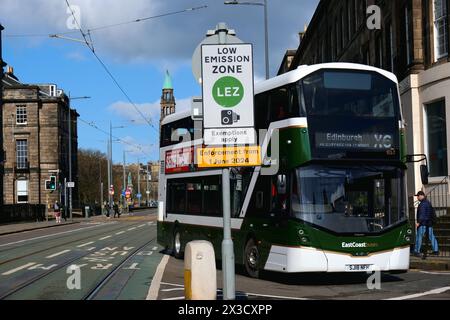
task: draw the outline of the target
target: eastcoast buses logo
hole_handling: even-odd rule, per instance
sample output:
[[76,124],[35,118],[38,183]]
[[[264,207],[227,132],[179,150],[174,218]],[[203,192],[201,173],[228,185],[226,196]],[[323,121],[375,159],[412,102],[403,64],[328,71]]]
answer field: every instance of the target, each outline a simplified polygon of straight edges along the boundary
[[351,242],[342,242],[342,248],[371,248],[378,247],[378,244],[374,243],[369,243],[363,242],[365,243]]

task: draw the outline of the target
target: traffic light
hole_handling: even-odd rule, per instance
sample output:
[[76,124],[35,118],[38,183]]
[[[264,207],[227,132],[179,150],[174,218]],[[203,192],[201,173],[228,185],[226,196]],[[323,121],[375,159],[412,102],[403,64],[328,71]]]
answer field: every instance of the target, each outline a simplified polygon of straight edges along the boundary
[[45,188],[46,190],[55,191],[56,189],[56,176],[52,176],[51,175],[50,180],[46,180],[45,183]]

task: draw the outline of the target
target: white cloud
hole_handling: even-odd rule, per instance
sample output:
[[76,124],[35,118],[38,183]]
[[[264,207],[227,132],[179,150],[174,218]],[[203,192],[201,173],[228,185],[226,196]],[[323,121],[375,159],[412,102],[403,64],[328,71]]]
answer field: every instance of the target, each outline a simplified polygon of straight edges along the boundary
[[144,145],[139,143],[136,139],[130,136],[127,136],[120,139],[123,141],[124,150],[128,151],[127,152],[128,157],[137,158],[147,158],[152,155],[157,155],[159,151],[159,146],[157,143]]
[[[108,110],[121,118],[130,121],[132,121],[136,124],[148,124],[136,110],[134,106],[128,102],[118,101],[109,106]],[[160,117],[160,100],[150,103],[135,104],[139,111],[157,127]],[[191,98],[186,98],[184,99],[176,100],[176,112],[182,112],[191,109]]]
[[86,61],[87,59],[87,58],[84,53],[78,51],[74,51],[69,53],[65,56],[71,60],[78,61]]
[[[205,9],[152,19],[141,22],[95,31],[92,36],[97,52],[102,56],[121,62],[149,62],[172,70],[181,64],[190,64],[192,55],[196,47],[205,36],[206,31],[214,28],[218,22],[225,21],[234,29],[242,40],[253,43],[255,50],[255,68],[264,75],[264,35],[262,7],[252,6],[224,6],[223,1],[211,0],[130,0],[126,2],[106,0],[69,0],[70,4],[80,6],[82,27],[86,29],[101,26],[108,25],[204,5],[209,7]],[[65,1],[43,0],[34,1],[18,0],[2,0],[0,16],[8,34],[34,33],[60,33],[69,31],[66,25],[69,18]],[[268,2],[269,8],[269,36],[271,64],[271,73],[276,72],[286,49],[295,48],[298,44],[298,32],[302,30],[312,15],[319,0],[273,0]],[[64,44],[64,40],[46,40]],[[79,33],[68,36],[80,37]]]

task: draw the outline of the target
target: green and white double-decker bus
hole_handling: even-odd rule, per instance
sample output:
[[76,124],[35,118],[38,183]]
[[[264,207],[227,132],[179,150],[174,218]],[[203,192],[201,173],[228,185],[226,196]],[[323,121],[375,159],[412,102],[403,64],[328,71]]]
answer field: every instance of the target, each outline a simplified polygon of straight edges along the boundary
[[[231,191],[232,229],[236,263],[243,265],[250,276],[258,277],[261,270],[289,273],[324,272],[365,272],[376,267],[383,271],[403,272],[409,269],[410,246],[412,231],[407,220],[405,129],[401,111],[397,79],[393,74],[376,68],[355,64],[334,63],[300,67],[296,70],[257,84],[255,90],[255,121],[257,132],[266,132],[265,137],[260,133],[259,140],[262,147],[263,166],[254,168],[235,168],[231,170]],[[213,244],[217,257],[221,257],[221,244],[223,236],[221,170],[201,169],[195,165],[194,156],[196,149],[203,146],[201,122],[192,120],[190,112],[168,116],[162,123],[160,156],[161,168],[159,194],[158,242],[181,258],[186,243],[193,240],[207,240]],[[273,148],[275,136],[279,143],[278,152]],[[172,139],[181,135],[185,140]]]

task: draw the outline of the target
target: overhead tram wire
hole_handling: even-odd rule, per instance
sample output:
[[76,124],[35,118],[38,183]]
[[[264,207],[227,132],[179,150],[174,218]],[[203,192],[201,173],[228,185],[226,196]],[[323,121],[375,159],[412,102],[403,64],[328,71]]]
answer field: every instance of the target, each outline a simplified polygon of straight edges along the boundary
[[[141,146],[142,145],[134,144],[132,143],[124,140],[124,139],[114,136],[111,137],[123,144],[125,144],[135,148],[140,151],[140,152],[146,156],[151,156],[143,150]],[[79,118],[80,121],[89,126],[103,133],[108,136],[109,136],[109,132],[106,131],[97,126],[94,122],[89,122],[83,119]]]
[[88,41],[85,33],[82,29],[81,26],[76,18],[76,17],[68,0],[65,0],[65,1],[80,32],[87,46],[102,66],[107,73],[111,78],[115,84],[124,95],[129,102],[139,114],[149,125],[151,127],[158,133],[158,132],[154,125],[152,124],[150,120],[145,117],[145,116],[138,108],[134,103],[129,96],[118,82],[114,76],[109,70],[108,68],[95,51],[94,47],[90,45],[89,41]]
[[[100,30],[136,23],[144,22],[151,19],[164,17],[178,14],[192,11],[204,9],[209,6],[205,5],[204,6],[194,7],[176,11],[170,12],[163,14],[141,18],[119,23],[95,27],[87,29],[87,33]],[[59,35],[68,35],[78,33],[78,31],[70,31],[68,32],[62,32],[47,34],[49,33],[43,34],[10,34],[5,35],[3,36],[11,38],[32,37],[53,37]]]
[[[86,34],[82,29],[72,9],[68,0],[65,0],[68,8],[69,8],[73,18],[86,44],[90,50],[119,89],[124,95],[129,102],[137,112],[148,124],[159,135],[159,130],[155,126],[139,109],[113,75],[110,71],[106,65],[97,54],[94,49],[93,44],[88,41]],[[207,6],[202,7],[186,9],[177,13],[195,10],[206,7]],[[128,23],[138,22],[150,19],[150,17],[142,19],[139,19]],[[101,28],[111,27],[112,25],[108,26],[102,27],[97,28],[98,31]],[[92,30],[91,29],[88,33],[89,37]],[[162,16],[170,15],[169,14],[159,15]],[[169,13],[174,15],[175,13]]]

